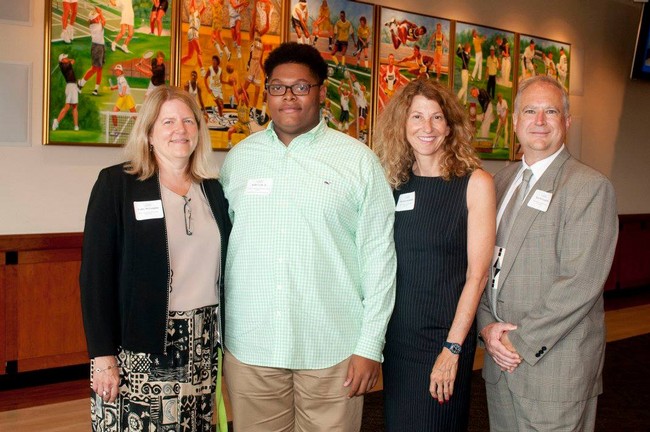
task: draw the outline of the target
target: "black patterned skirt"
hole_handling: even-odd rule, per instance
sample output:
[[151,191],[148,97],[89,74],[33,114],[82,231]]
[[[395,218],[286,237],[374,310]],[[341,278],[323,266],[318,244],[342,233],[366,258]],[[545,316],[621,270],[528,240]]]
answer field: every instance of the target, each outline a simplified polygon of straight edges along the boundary
[[[167,328],[166,354],[136,353],[120,349],[117,357],[120,370],[120,387],[118,397],[114,403],[106,403],[94,391],[91,396],[91,416],[93,432],[211,431],[215,390],[218,376],[219,320],[216,306],[208,306],[190,311],[170,312]],[[94,366],[91,361],[91,372]]]

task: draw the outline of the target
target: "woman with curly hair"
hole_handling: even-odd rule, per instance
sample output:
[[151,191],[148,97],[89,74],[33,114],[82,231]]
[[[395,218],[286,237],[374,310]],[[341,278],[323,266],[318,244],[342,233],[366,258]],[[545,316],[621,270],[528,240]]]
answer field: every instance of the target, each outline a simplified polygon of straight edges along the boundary
[[466,431],[469,414],[470,382],[477,337],[475,315],[486,281],[495,242],[495,191],[491,175],[480,168],[480,162],[473,149],[470,123],[455,94],[445,86],[430,80],[417,79],[398,91],[381,114],[375,136],[375,147],[394,191],[396,210],[394,235],[398,261],[396,303],[387,331],[383,370],[386,426],[388,431]]

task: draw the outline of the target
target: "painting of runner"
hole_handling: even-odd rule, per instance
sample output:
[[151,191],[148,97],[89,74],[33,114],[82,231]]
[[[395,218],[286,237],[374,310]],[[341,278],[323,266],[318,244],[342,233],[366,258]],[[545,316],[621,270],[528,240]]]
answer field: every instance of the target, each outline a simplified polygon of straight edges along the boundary
[[380,13],[380,22],[378,88],[378,96],[377,103],[379,113],[396,90],[412,80],[418,78],[434,79],[446,84],[450,82],[449,78],[450,66],[449,57],[451,21],[438,18],[382,7]]
[[44,144],[100,145],[123,145],[126,141],[148,89],[170,81],[172,35],[171,31],[172,0],[133,1],[129,0],[69,0],[53,1],[47,0],[46,61],[45,87]]
[[288,15],[288,40],[296,42],[310,44],[317,48],[328,64],[327,95],[322,107],[323,117],[327,119],[329,126],[335,128],[368,144],[371,136],[372,105],[372,86],[375,65],[373,63],[374,5],[341,0],[291,0]]
[[458,22],[455,27],[454,69],[453,76],[454,89],[459,99],[465,106],[475,128],[475,138],[473,145],[482,159],[509,160],[512,150],[512,129],[511,118],[514,93],[513,74],[514,33],[488,27]]
[[194,93],[203,107],[210,132],[213,150],[227,150],[251,133],[263,129],[270,120],[266,107],[265,80],[262,66],[268,52],[279,45],[282,27],[281,0],[177,0],[180,4],[180,86],[198,88]]

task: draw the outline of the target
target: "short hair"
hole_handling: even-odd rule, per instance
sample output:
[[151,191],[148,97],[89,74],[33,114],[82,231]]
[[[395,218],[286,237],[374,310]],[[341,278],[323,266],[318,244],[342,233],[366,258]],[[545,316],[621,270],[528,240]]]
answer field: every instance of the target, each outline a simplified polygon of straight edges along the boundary
[[421,79],[415,79],[398,91],[391,99],[378,118],[374,138],[374,149],[386,171],[387,179],[393,188],[397,189],[409,180],[412,167],[416,159],[412,148],[406,137],[406,125],[411,105],[415,96],[421,95],[430,100],[436,101],[440,106],[450,131],[442,144],[441,170],[443,179],[448,180],[452,177],[460,177],[468,174],[481,167],[481,163],[472,146],[473,134],[473,129],[465,111],[454,92],[449,88],[433,80]]
[[145,180],[153,176],[159,169],[154,153],[150,148],[149,138],[159,115],[162,106],[166,101],[179,100],[191,109],[198,126],[198,142],[195,151],[190,155],[188,173],[194,181],[217,177],[208,158],[211,148],[209,131],[197,102],[188,92],[179,88],[162,85],[154,88],[143,103],[126,144],[125,151],[126,158],[125,171],[129,174],[137,175],[139,180]]
[[160,50],[156,52],[156,57],[162,57],[163,59],[165,58],[165,54],[164,51]]
[[287,42],[280,45],[270,52],[264,64],[264,69],[267,79],[271,76],[275,68],[280,65],[289,63],[305,65],[317,79],[320,85],[327,79],[327,74],[328,66],[318,50],[312,46],[307,44],[299,44],[295,42]]
[[544,85],[548,85],[555,88],[561,92],[562,101],[564,113],[564,117],[570,116],[570,104],[568,94],[562,84],[552,77],[545,75],[537,75],[520,82],[518,88],[514,103],[513,116],[517,117],[520,107],[520,102],[523,92],[531,86],[535,84]]
[[217,60],[217,64],[221,65],[220,64],[220,59],[218,55],[213,55],[212,58],[212,60]]

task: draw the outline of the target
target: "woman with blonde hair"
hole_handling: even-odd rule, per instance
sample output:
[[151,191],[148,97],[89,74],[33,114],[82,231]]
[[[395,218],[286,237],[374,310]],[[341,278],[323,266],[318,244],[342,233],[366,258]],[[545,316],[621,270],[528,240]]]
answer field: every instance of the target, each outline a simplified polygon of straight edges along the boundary
[[210,144],[208,130],[196,100],[186,91],[162,85],[155,88],[144,102],[126,146],[127,162],[103,169],[92,191],[86,217],[80,281],[84,325],[91,365],[91,414],[93,430],[111,431],[134,430],[163,431],[175,425],[175,430],[190,424],[193,430],[210,430],[215,403],[214,394],[218,387],[218,362],[222,330],[220,315],[223,304],[223,270],[230,226],[225,197],[208,159]]
[[495,239],[495,191],[491,176],[480,168],[480,162],[473,149],[470,123],[455,94],[448,88],[431,80],[417,79],[399,90],[381,114],[375,136],[375,147],[394,191],[396,208],[394,236],[398,262],[396,304],[387,330],[383,369],[386,427],[388,431],[459,431],[467,429],[471,375],[476,343],[475,314],[486,282]]

